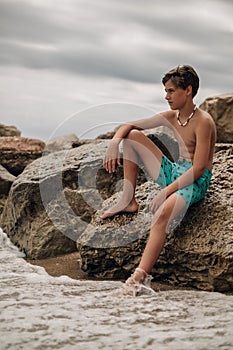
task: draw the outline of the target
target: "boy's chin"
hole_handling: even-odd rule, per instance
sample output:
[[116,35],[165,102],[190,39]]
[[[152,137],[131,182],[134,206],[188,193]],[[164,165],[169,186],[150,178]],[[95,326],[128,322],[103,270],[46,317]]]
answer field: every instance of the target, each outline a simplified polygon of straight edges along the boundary
[[169,104],[171,110],[176,111],[174,110],[178,110],[178,107],[172,104]]

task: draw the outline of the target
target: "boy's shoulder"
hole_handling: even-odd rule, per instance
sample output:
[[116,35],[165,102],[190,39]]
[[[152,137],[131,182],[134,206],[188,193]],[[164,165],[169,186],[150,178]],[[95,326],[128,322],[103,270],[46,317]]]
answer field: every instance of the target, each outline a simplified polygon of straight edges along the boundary
[[215,126],[215,123],[211,115],[206,111],[200,108],[198,108],[199,123],[201,123],[203,125]]
[[216,138],[217,132],[215,123],[211,115],[207,112],[199,108],[198,109],[198,116],[196,126],[196,133],[201,134],[206,133],[212,136],[212,140],[216,140]]

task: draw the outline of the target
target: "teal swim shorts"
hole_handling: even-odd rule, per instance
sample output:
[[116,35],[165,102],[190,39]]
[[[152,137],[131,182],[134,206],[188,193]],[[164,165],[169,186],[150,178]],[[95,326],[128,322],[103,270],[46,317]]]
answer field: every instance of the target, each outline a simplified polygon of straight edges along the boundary
[[[173,182],[185,172],[192,167],[192,163],[185,160],[179,160],[176,162],[171,162],[167,157],[163,155],[160,171],[159,175],[156,181],[162,189],[164,188]],[[193,204],[203,199],[209,187],[212,174],[210,170],[206,168],[203,175],[197,179],[194,183],[188,186],[178,190],[175,192],[182,196],[186,203],[188,207]]]

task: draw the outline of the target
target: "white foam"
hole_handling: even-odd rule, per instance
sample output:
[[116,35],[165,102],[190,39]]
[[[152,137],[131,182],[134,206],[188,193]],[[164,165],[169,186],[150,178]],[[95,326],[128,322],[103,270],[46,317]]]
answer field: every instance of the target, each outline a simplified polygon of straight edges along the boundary
[[135,298],[130,297],[118,299],[111,296],[111,292],[120,286],[120,282],[106,281],[99,282],[74,280],[66,276],[56,278],[49,276],[43,268],[32,265],[26,262],[17,248],[13,246],[5,233],[0,230],[0,303],[1,311],[0,318],[1,350],[6,349],[14,350],[21,349],[73,349],[77,350],[94,349],[115,349],[119,350],[142,349],[180,349],[217,349],[230,350],[233,346],[233,297],[217,293],[211,293],[191,291],[176,291],[160,292],[152,296],[148,295]]

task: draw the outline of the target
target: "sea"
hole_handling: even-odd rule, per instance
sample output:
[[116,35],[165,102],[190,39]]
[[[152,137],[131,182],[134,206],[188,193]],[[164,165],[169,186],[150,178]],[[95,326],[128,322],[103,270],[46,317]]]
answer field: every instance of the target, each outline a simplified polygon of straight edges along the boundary
[[233,296],[214,292],[208,292],[192,290],[175,290],[163,291],[136,297],[118,297],[113,295],[115,290],[121,286],[121,281],[101,281],[75,280],[66,276],[56,277],[49,276],[42,267],[32,265],[25,260],[23,255],[11,242],[5,233],[0,228],[0,350],[44,350],[48,349],[83,350],[115,350],[190,350],[228,350],[233,349]]

